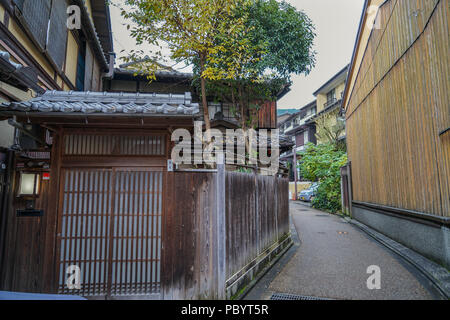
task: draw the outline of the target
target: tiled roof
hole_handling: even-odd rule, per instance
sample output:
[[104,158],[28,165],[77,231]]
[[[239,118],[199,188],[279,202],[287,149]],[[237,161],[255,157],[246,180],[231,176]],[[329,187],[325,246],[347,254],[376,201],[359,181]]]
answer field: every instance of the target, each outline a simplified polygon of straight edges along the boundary
[[[160,70],[155,73],[156,78],[170,78],[181,79],[192,80],[194,76],[193,73],[184,73],[176,71],[172,71]],[[140,76],[147,76],[147,74],[141,73],[139,70],[135,69],[119,68],[115,68],[114,73],[115,71],[115,74],[133,75]]]
[[120,93],[98,92],[48,91],[41,96],[26,102],[15,102],[4,104],[0,104],[0,112],[8,111],[21,112],[63,113],[70,114],[76,113],[91,114],[97,113],[110,114],[124,113],[125,114],[139,114],[176,116],[189,115],[195,115],[199,113],[199,104],[191,102],[191,93],[179,94],[160,94]]

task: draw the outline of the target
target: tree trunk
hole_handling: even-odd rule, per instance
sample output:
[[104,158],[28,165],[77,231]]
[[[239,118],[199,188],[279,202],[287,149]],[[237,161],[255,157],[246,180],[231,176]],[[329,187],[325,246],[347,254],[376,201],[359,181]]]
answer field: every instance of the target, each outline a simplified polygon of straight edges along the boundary
[[204,117],[205,125],[206,133],[207,131],[206,137],[207,141],[206,142],[208,145],[211,141],[211,136],[209,133],[210,128],[211,130],[211,125],[209,117],[209,112],[207,99],[206,86],[206,80],[203,76],[205,61],[206,57],[202,56],[200,58],[200,64],[201,84],[201,88],[202,102]]

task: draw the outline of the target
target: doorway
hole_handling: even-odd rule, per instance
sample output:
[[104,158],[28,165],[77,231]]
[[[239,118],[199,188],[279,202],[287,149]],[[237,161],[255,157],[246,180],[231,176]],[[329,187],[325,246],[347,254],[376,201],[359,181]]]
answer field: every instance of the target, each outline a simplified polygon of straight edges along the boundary
[[[135,136],[131,137],[117,136],[103,136],[96,138],[69,135],[65,137],[64,153],[60,175],[58,239],[58,293],[97,298],[132,295],[159,295],[161,290],[161,254],[164,177],[165,167],[161,166],[161,161],[152,161],[152,156],[160,156],[164,149],[163,138]],[[151,164],[149,166],[127,166],[135,162]],[[90,147],[89,140],[98,141]],[[125,158],[130,154],[134,155],[132,160]],[[136,156],[149,158],[138,160]],[[80,158],[80,153],[84,153],[84,159]],[[101,153],[110,153],[108,157]]]

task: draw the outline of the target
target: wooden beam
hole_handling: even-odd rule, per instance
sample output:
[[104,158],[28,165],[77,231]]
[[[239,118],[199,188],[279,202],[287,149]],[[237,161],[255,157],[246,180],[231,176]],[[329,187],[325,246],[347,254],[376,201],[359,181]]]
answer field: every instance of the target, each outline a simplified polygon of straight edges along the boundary
[[216,201],[217,209],[216,216],[216,220],[217,262],[217,298],[221,300],[226,300],[226,199],[225,169],[224,158],[224,153],[217,154],[217,171],[216,178],[217,176]]

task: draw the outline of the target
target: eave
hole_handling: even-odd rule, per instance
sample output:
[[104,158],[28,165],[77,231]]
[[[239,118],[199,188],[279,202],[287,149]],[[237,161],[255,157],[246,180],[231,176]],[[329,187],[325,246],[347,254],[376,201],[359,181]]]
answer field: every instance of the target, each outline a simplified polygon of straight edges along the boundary
[[327,91],[329,90],[324,90],[335,81],[339,79],[345,72],[347,72],[350,65],[348,64],[341,70],[330,79],[317,90],[312,94],[315,96],[316,96],[321,93],[326,93],[322,91]]
[[109,70],[109,64],[107,60],[106,56],[110,52],[105,52],[103,48],[98,35],[94,24],[89,15],[88,10],[84,1],[82,0],[73,0],[73,2],[81,8],[82,24],[85,28],[89,42],[93,44],[93,48],[95,55],[99,61],[101,66],[102,70],[107,71]]

